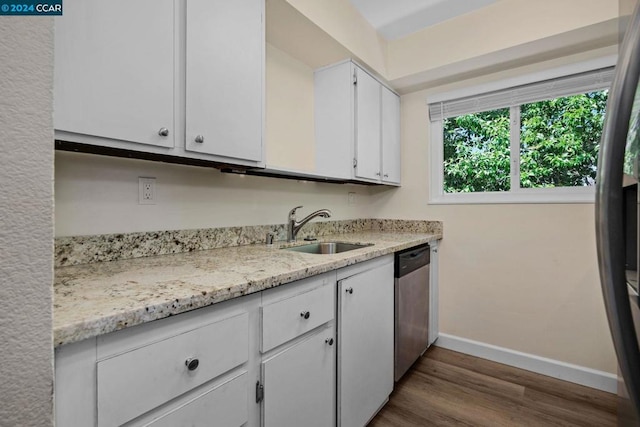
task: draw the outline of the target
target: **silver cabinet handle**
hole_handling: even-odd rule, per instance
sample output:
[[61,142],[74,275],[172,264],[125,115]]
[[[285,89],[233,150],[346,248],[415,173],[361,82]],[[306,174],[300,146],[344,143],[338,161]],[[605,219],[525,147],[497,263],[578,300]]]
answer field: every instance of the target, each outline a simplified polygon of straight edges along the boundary
[[353,294],[353,289],[354,288],[350,287],[346,289],[345,292],[351,294]]
[[169,131],[168,128],[164,127],[163,127],[159,129],[158,134],[159,135],[165,137],[167,137],[169,135]]
[[304,311],[300,313],[300,316],[305,319],[309,319],[310,317],[310,312],[308,311]]
[[375,174],[376,176],[380,176],[382,174],[380,172],[376,172]]
[[203,143],[204,141],[204,136],[202,135],[197,135],[194,140],[195,140],[196,143]]
[[334,342],[334,339],[332,338],[327,338],[324,342],[330,346],[332,346]]
[[198,368],[199,364],[199,360],[196,358],[190,358],[186,360],[185,363],[186,366],[189,371],[194,371]]
[[384,174],[384,177],[387,178],[390,176],[388,174]]

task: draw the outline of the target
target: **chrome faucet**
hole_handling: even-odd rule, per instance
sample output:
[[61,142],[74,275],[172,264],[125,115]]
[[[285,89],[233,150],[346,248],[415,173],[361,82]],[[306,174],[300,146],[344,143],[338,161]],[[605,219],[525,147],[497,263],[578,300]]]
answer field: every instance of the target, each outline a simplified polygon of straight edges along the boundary
[[315,217],[319,217],[328,218],[331,216],[331,212],[327,209],[321,209],[312,213],[300,221],[298,222],[296,219],[296,210],[304,206],[297,206],[290,211],[288,215],[287,240],[288,242],[292,242],[296,241],[297,234],[302,227],[308,222]]

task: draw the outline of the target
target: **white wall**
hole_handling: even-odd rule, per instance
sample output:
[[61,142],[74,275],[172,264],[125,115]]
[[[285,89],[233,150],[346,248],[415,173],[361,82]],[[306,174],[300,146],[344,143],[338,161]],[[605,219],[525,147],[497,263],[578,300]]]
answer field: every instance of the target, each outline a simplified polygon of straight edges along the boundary
[[[396,191],[372,190],[372,211],[382,218],[432,219],[444,221],[444,237],[440,250],[440,332],[612,373],[616,373],[616,361],[608,329],[599,283],[596,260],[593,204],[551,205],[540,204],[524,205],[428,205],[429,164],[429,125],[426,102],[428,90],[401,96],[402,128],[402,187]],[[559,61],[461,83],[457,87],[513,76],[547,66],[559,65]],[[436,91],[452,90],[453,85]]]
[[[331,184],[227,174],[222,173],[215,169],[56,151],[55,168],[56,173],[55,192],[56,196],[55,231],[57,236],[182,229],[285,223],[289,209],[299,205],[305,205],[299,214],[304,215],[320,208],[329,208],[333,213],[332,220],[370,217],[368,186]],[[138,176],[156,177],[157,205],[138,205]],[[357,192],[357,205],[347,206],[348,192]]]
[[636,6],[638,2],[638,0],[618,0],[618,4],[619,10],[620,15],[628,15],[632,14],[634,9]]
[[[592,26],[618,17],[618,0],[502,0],[474,11],[429,27],[403,38],[388,43],[388,78],[392,80],[433,69],[446,67],[450,65],[513,48],[527,50],[528,44]],[[548,50],[562,47],[549,45]]]
[[53,19],[46,17],[2,17],[0,28],[0,141],[2,152],[0,159],[0,344],[0,424],[4,426],[52,426],[53,355],[52,334],[52,275],[53,199],[52,188],[53,166],[52,93],[53,67]]
[[[628,14],[629,3],[637,0],[503,0],[471,12],[426,28],[399,39],[387,41],[377,34],[374,29],[347,0],[283,0],[313,23],[375,72],[390,81],[397,90],[404,93],[519,66],[560,57],[580,51],[592,50],[616,44],[619,14]],[[293,31],[291,38],[298,41],[309,37],[312,33],[300,31],[296,23],[283,23]],[[289,48],[296,51],[306,43],[289,43]],[[312,39],[305,44],[317,45]],[[314,59],[305,59],[314,64]]]
[[280,168],[311,172],[315,171],[314,99],[314,74],[313,69],[282,51],[267,43],[266,52],[266,135],[265,141],[266,149],[266,165],[270,168]]
[[[285,0],[338,42],[354,54],[363,62],[367,64],[374,70],[382,75],[386,75],[387,69],[386,55],[387,51],[387,42],[375,30],[371,25],[348,0]],[[313,48],[313,41],[310,41],[310,48]],[[297,33],[291,36],[296,37]]]

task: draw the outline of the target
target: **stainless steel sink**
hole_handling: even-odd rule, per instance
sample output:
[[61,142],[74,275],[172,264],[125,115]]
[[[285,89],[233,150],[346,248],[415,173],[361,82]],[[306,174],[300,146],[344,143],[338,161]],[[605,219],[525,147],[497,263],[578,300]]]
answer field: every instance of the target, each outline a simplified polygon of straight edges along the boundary
[[339,242],[321,242],[317,243],[285,248],[281,248],[290,251],[301,252],[315,254],[335,254],[362,248],[374,245],[372,244],[362,244]]

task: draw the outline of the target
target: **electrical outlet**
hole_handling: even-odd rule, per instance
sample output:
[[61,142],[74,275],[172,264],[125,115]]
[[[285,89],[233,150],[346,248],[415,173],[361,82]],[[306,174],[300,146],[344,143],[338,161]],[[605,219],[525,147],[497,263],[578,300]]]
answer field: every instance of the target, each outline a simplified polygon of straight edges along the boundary
[[139,177],[139,205],[152,205],[156,204],[156,178],[150,177]]
[[348,205],[351,206],[356,205],[357,200],[356,199],[356,194],[358,193],[353,192],[349,192],[348,195]]

